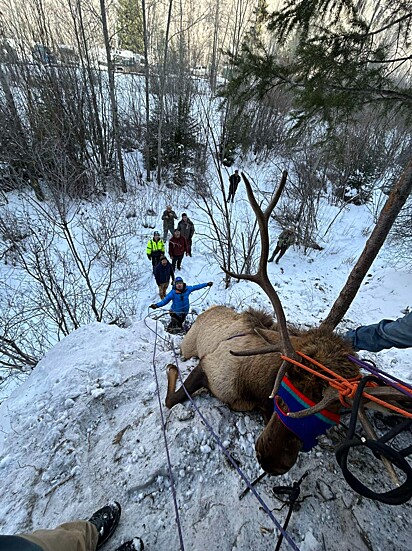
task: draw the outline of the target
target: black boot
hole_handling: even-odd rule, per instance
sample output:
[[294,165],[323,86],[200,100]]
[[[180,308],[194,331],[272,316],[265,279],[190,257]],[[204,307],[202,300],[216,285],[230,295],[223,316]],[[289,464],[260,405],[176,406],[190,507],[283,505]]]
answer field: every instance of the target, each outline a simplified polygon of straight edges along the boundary
[[89,520],[90,523],[94,524],[97,529],[99,535],[96,550],[100,548],[113,534],[116,529],[120,519],[121,511],[121,505],[117,502],[112,502],[112,503],[96,511]]
[[144,549],[144,544],[141,538],[137,537],[132,540],[126,542],[116,549],[115,551],[143,551]]
[[273,255],[272,257],[268,259],[268,262],[273,262],[274,258]]

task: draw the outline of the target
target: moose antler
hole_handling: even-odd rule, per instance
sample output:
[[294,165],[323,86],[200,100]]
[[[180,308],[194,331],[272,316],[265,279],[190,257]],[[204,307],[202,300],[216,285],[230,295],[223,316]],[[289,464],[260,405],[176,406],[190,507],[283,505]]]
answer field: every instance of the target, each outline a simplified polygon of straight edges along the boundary
[[[265,211],[262,210],[256,200],[250,182],[244,173],[241,174],[245,184],[249,201],[254,212],[258,223],[261,245],[261,250],[258,271],[253,275],[236,273],[224,270],[231,276],[236,279],[243,279],[251,281],[259,285],[268,297],[274,309],[279,327],[279,331],[281,336],[283,354],[291,358],[297,358],[290,340],[287,329],[285,314],[279,297],[268,277],[267,270],[267,265],[269,250],[269,239],[268,226],[269,218],[272,212],[279,200],[286,183],[288,172],[284,171],[278,187]],[[287,362],[283,361],[279,370],[277,376],[270,398],[274,398],[287,367]]]
[[[392,387],[385,386],[379,387],[367,388],[366,393],[381,400],[386,400],[390,405],[402,406],[408,413],[412,408],[412,401],[402,393]],[[376,441],[378,437],[375,432],[365,413],[365,409],[372,409],[389,413],[391,410],[371,400],[366,397],[364,397],[358,411],[358,418],[368,438]],[[288,416],[294,418],[303,418],[321,411],[329,406],[339,400],[339,391],[329,386],[325,392],[322,400],[314,406],[297,412],[288,413]],[[385,456],[380,457],[389,476],[396,486],[400,486],[400,482],[396,472],[391,462]],[[352,402],[352,399],[347,399],[348,403]]]
[[[412,401],[406,396],[393,387],[387,386],[383,386],[381,387],[368,387],[365,389],[365,393],[380,400],[384,400],[389,404],[398,407],[402,407],[408,414],[412,409]],[[299,418],[305,417],[318,412],[335,402],[339,400],[339,394],[338,390],[331,387],[328,387],[321,401],[316,405],[306,409],[288,414],[290,417]],[[384,405],[376,402],[365,397],[364,399],[363,408],[370,409],[387,413],[392,411]],[[345,397],[345,400],[350,404],[352,403],[352,399]]]
[[230,353],[235,356],[247,356],[260,355],[270,353],[282,353],[282,348],[279,344],[275,345],[269,342],[264,333],[260,329],[255,327],[253,331],[261,337],[267,342],[269,346],[263,348],[251,350],[239,351],[234,351],[230,350]]
[[258,349],[249,350],[241,351],[234,351],[230,350],[230,354],[234,356],[249,356],[260,355],[270,353],[278,353],[282,354],[282,351],[279,346],[271,345],[270,346]]
[[294,418],[302,418],[319,412],[325,409],[333,403],[339,401],[339,391],[331,387],[328,387],[325,392],[321,401],[314,406],[297,412],[292,412],[288,413],[288,416]]

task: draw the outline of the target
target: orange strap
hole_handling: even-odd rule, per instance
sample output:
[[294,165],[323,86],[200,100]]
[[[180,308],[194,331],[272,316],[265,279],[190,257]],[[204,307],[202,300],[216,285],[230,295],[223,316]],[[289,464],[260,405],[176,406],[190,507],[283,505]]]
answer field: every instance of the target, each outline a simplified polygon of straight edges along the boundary
[[[309,362],[326,372],[329,376],[323,373],[321,373],[295,360],[284,355],[280,355],[282,359],[305,370],[328,382],[330,386],[338,390],[339,394],[339,398],[342,405],[347,408],[352,407],[346,402],[345,397],[353,399],[355,397],[357,390],[359,381],[362,379],[362,375],[347,379],[301,352],[297,351],[297,354]],[[386,408],[396,412],[408,418],[412,418],[412,413],[391,404],[364,391],[362,395],[369,400],[379,404]],[[369,388],[379,386],[375,383],[368,383]]]

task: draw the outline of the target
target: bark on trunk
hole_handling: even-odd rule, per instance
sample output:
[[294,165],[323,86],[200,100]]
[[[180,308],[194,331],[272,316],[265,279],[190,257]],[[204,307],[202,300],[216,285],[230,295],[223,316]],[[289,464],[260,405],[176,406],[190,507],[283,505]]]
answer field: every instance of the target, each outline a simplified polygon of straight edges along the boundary
[[173,0],[169,0],[169,6],[167,22],[166,29],[164,53],[163,64],[162,71],[160,77],[160,86],[159,101],[160,105],[159,114],[158,135],[157,168],[157,182],[160,186],[161,180],[162,158],[162,130],[164,111],[164,101],[166,77],[167,63],[168,47],[170,28],[172,10]]
[[110,47],[110,42],[108,30],[106,11],[105,0],[100,0],[100,5],[104,40],[107,60],[108,68],[109,91],[111,108],[114,139],[120,176],[121,188],[124,193],[127,192],[122,153],[120,139],[119,122],[114,77],[114,69],[111,56]]
[[146,13],[146,4],[145,0],[142,0],[143,33],[144,47],[145,71],[145,96],[146,124],[145,140],[146,162],[146,179],[149,183],[151,179],[151,173],[150,166],[151,168],[150,151],[149,137],[150,115],[150,107],[149,84],[149,68],[148,45],[148,35]]

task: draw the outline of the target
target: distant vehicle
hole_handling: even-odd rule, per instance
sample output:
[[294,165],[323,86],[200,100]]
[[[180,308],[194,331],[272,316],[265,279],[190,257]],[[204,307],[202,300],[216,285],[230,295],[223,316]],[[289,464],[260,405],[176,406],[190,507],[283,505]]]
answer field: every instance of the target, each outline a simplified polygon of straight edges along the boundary
[[191,74],[196,77],[201,78],[206,78],[208,75],[208,71],[206,66],[198,65],[191,69]]
[[117,72],[122,72],[126,73],[135,72],[139,72],[143,70],[145,62],[144,56],[129,50],[123,50],[115,50],[112,52],[113,58],[114,70]]
[[77,52],[75,47],[71,45],[59,44],[56,48],[56,53],[57,59],[60,65],[69,66],[78,66],[80,62],[79,56]]

